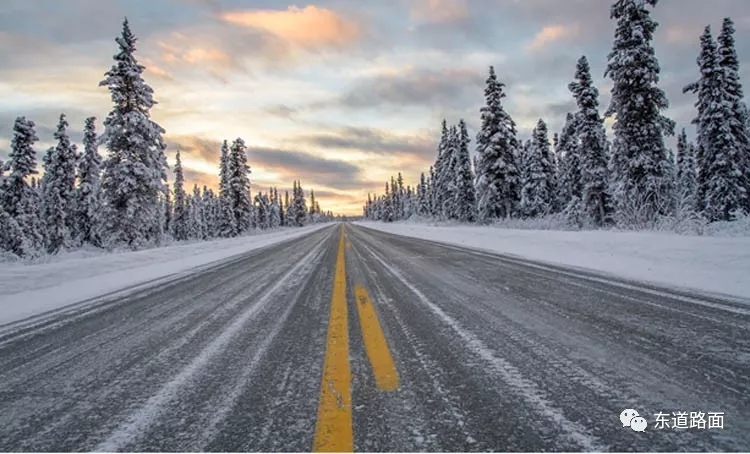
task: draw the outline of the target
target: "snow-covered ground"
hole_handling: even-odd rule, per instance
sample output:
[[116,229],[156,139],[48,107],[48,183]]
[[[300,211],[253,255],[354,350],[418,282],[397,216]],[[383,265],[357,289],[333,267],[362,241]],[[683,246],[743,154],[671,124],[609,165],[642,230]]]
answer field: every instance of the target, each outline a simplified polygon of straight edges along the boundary
[[51,258],[47,263],[27,264],[19,262],[0,262],[0,325],[16,321],[75,303],[104,295],[155,280],[169,278],[198,267],[224,260],[249,251],[295,238],[332,224],[318,224],[301,228],[287,228],[269,233],[263,233],[235,238],[185,244],[180,244],[146,250],[115,253],[78,251]]
[[750,237],[718,237],[686,236],[667,233],[649,232],[521,230],[482,226],[434,226],[422,224],[366,222],[356,224],[390,233],[518,256],[534,260],[583,268],[628,278],[670,286],[750,298]]

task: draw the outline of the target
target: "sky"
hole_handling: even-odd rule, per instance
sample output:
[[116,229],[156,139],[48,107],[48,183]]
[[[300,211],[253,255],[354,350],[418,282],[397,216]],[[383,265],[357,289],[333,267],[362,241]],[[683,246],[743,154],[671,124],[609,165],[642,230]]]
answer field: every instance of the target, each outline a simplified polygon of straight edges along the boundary
[[[158,103],[151,111],[152,118],[166,130],[168,161],[173,165],[176,149],[181,149],[187,183],[216,187],[221,140],[242,137],[247,145],[253,193],[275,186],[290,190],[293,179],[301,179],[304,190],[313,189],[322,209],[342,214],[358,215],[369,192],[382,193],[386,179],[400,171],[411,186],[434,160],[442,118],[453,124],[464,118],[474,139],[489,65],[493,65],[506,88],[505,107],[517,124],[520,138],[528,138],[539,117],[545,119],[552,133],[561,129],[566,112],[576,109],[567,85],[573,78],[577,58],[587,55],[601,96],[602,112],[608,104],[611,81],[603,77],[614,33],[609,0],[322,0],[311,3],[264,0],[3,0],[0,10],[0,159],[7,158],[14,119],[22,114],[37,123],[39,157],[53,142],[52,135],[61,112],[67,113],[74,141],[80,141],[85,117],[105,118],[112,105],[107,88],[98,86],[117,51],[115,40],[125,16],[138,39],[136,56]],[[750,11],[745,0],[661,0],[652,13],[660,25],[653,43],[662,68],[660,84],[671,102],[666,114],[692,135],[695,95],[682,93],[683,86],[697,79],[698,38],[707,24],[718,34],[724,16],[734,18],[743,81],[750,75]]]

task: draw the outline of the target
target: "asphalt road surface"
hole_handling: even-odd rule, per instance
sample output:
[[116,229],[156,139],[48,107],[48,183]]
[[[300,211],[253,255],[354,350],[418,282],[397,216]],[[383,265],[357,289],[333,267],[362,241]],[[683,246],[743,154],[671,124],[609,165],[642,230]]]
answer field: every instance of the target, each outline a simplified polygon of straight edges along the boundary
[[[750,307],[737,302],[671,291],[512,258],[383,233],[350,224],[338,224],[296,239],[255,251],[187,276],[127,294],[83,303],[63,313],[0,327],[0,451],[513,451],[750,451]],[[620,412],[632,407],[649,425],[642,433],[621,424]]]

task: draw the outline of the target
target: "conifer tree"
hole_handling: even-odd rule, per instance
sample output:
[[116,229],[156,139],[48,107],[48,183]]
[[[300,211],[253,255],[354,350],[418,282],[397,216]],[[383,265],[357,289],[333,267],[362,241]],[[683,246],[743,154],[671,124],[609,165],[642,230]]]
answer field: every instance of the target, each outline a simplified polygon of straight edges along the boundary
[[136,40],[126,19],[123,24],[122,35],[116,39],[120,51],[114,57],[115,63],[99,86],[108,86],[114,106],[104,122],[105,130],[104,139],[109,153],[103,165],[102,188],[105,204],[106,228],[111,244],[124,243],[134,249],[158,241],[161,234],[160,196],[164,193],[167,167],[165,153],[166,145],[162,137],[165,131],[150,118],[149,110],[155,105],[152,88],[146,84],[142,77],[145,67],[139,64],[134,56]]
[[229,169],[228,188],[230,198],[230,202],[235,221],[235,236],[244,232],[250,228],[251,223],[250,181],[249,179],[250,169],[247,163],[246,147],[244,142],[241,138],[237,138],[233,143],[230,149],[229,161],[228,165]]
[[180,241],[187,240],[189,236],[189,224],[190,220],[188,210],[186,193],[184,187],[184,176],[181,161],[181,153],[179,147],[176,152],[174,170],[175,179],[174,184],[174,204],[172,224],[173,229],[172,234],[175,240]]
[[596,226],[602,226],[605,222],[610,213],[610,199],[608,191],[608,163],[605,149],[606,137],[603,120],[599,114],[599,91],[593,84],[589,64],[585,56],[578,60],[576,72],[574,81],[569,84],[569,88],[577,102],[579,110],[576,115],[576,138],[579,146],[578,155],[580,159],[581,171],[582,201],[584,212],[588,220]]
[[434,211],[433,216],[438,217],[443,215],[442,208],[446,198],[446,174],[448,170],[450,158],[450,143],[449,132],[446,120],[443,119],[441,127],[441,137],[438,146],[438,155],[434,167],[434,173],[432,191],[432,196]]
[[255,209],[254,211],[255,215],[255,222],[256,228],[264,230],[268,229],[270,226],[270,218],[269,214],[268,197],[261,193],[256,194],[254,199]]
[[97,246],[101,245],[100,231],[101,227],[101,198],[100,191],[102,158],[98,151],[98,141],[95,126],[95,117],[90,117],[85,120],[83,139],[83,152],[78,165],[78,185],[75,191],[75,219],[77,239],[78,244],[89,243]]
[[172,225],[173,209],[171,192],[171,188],[167,182],[165,185],[166,192],[165,190],[164,211],[164,230],[171,235],[173,231]]
[[458,144],[455,156],[454,180],[453,209],[453,217],[462,222],[475,222],[476,198],[474,184],[474,176],[471,167],[469,151],[470,140],[465,121],[461,119],[458,126]]
[[205,220],[204,202],[199,188],[197,184],[195,184],[192,192],[191,201],[189,208],[189,237],[193,239],[202,240],[207,239],[207,230]]
[[[426,177],[423,171],[420,176],[420,181],[417,192],[418,202],[418,215],[423,217],[429,215],[429,210],[428,195],[429,191],[427,185]],[[369,200],[369,193],[368,195],[368,202]]]
[[77,154],[76,146],[71,144],[67,129],[69,125],[65,115],[61,113],[54,137],[58,142],[57,146],[49,149],[44,160],[45,173],[42,180],[42,218],[46,224],[47,252],[53,254],[58,252],[63,248],[69,248],[73,245],[71,231],[75,228],[74,207]]
[[297,180],[296,185],[296,191],[293,195],[292,203],[294,207],[294,214],[293,218],[294,225],[300,227],[305,225],[305,221],[307,217],[308,208],[304,194],[303,188],[301,186],[301,182]]
[[516,124],[502,107],[502,99],[506,96],[503,90],[504,84],[498,80],[491,65],[485,91],[486,106],[481,109],[481,125],[477,138],[477,154],[476,187],[478,202],[478,218],[483,222],[512,217],[515,213],[519,197],[519,177],[515,159],[519,146],[516,136]]
[[699,149],[697,165],[699,169],[697,187],[699,207],[709,221],[730,220],[746,206],[747,193],[744,183],[742,148],[732,133],[733,97],[728,93],[724,72],[720,65],[717,47],[712,36],[710,26],[707,25],[701,38],[701,51],[697,61],[701,74],[700,80],[686,86],[683,91],[697,93],[698,97],[696,104],[698,115],[693,121],[697,128],[697,140]]
[[546,195],[544,214],[553,212],[553,198],[555,193],[556,183],[556,161],[549,141],[547,124],[540,118],[537,123],[532,135],[532,141],[534,146],[538,149],[541,160],[543,170],[545,177],[545,189]]
[[42,249],[45,242],[44,224],[41,219],[39,209],[40,204],[39,195],[29,184],[27,180],[30,176],[38,173],[36,169],[37,161],[34,145],[38,140],[36,135],[34,122],[23,117],[18,117],[14,123],[9,162],[4,166],[10,173],[4,177],[2,195],[2,200],[4,215],[3,227],[9,230],[3,234],[5,238],[3,248],[21,257],[27,257],[37,255]]
[[722,71],[724,81],[723,86],[727,96],[727,101],[731,106],[729,117],[729,132],[732,136],[731,140],[732,146],[737,148],[736,155],[739,160],[737,164],[744,177],[744,204],[743,208],[745,213],[750,213],[750,133],[747,128],[748,120],[747,106],[744,102],[744,95],[740,75],[739,59],[736,50],[734,35],[735,29],[732,19],[727,17],[723,20],[721,32],[717,38],[718,46],[718,64]]
[[436,177],[435,170],[434,166],[430,166],[429,173],[429,178],[427,194],[429,209],[429,215],[434,218],[437,217],[436,182]]
[[281,222],[281,207],[279,203],[279,199],[277,189],[273,187],[270,209],[270,227],[274,229],[282,225]]
[[523,183],[521,191],[520,211],[523,216],[531,218],[544,215],[548,207],[547,202],[550,197],[547,191],[547,177],[544,166],[540,147],[533,140],[526,143],[523,149],[522,167]]
[[[611,102],[605,116],[615,115],[613,152],[615,156],[613,161],[614,199],[615,209],[621,220],[627,222],[653,222],[657,215],[670,213],[671,181],[668,174],[667,153],[664,144],[664,135],[673,135],[674,123],[659,112],[669,106],[665,93],[658,87],[660,68],[651,42],[658,24],[651,18],[647,6],[654,7],[659,0],[617,0],[611,8],[611,17],[617,21],[613,50],[608,56],[608,65],[604,76],[612,78]],[[625,219],[633,206],[638,206],[639,219]]]
[[286,194],[286,205],[284,199],[279,198],[279,214],[280,226],[285,226],[287,225],[286,216],[286,208],[288,204],[288,191]]
[[234,213],[229,182],[230,170],[229,148],[228,141],[224,140],[222,144],[220,157],[219,190],[218,205],[219,209],[218,218],[218,235],[223,238],[232,237],[237,233],[236,220]]
[[676,187],[678,200],[681,207],[693,210],[696,206],[695,195],[696,197],[696,180],[695,155],[694,145],[688,142],[687,136],[684,127],[678,137],[676,163]]
[[385,193],[383,197],[382,210],[380,219],[385,222],[393,222],[394,218],[393,214],[392,199],[390,192],[390,187],[388,182],[386,182],[385,189]]
[[577,123],[573,114],[568,113],[561,133],[559,137],[557,150],[559,166],[559,182],[558,180],[560,198],[559,204],[564,210],[572,200],[576,199],[580,202],[582,198],[583,189],[579,141],[577,134]]
[[311,223],[314,222],[315,208],[316,201],[315,200],[314,191],[312,188],[310,191],[310,207],[309,220]]

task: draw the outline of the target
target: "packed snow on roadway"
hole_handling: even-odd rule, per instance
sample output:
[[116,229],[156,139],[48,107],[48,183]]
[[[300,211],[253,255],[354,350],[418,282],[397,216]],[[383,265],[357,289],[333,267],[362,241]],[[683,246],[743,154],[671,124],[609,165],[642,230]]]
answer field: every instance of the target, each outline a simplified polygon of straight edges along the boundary
[[214,264],[237,255],[299,237],[330,225],[330,222],[297,228],[285,228],[275,231],[226,239],[198,242],[190,244],[180,243],[170,246],[145,250],[110,253],[99,249],[79,250],[66,254],[46,257],[47,262],[31,264],[12,262],[0,262],[0,325],[13,322],[82,301],[160,279],[166,280],[205,265]]
[[707,292],[750,298],[750,230],[737,230],[738,224],[733,224],[730,229],[713,232],[714,236],[690,236],[664,232],[595,230],[587,231],[533,230],[499,228],[495,226],[459,225],[439,225],[409,222],[386,223],[363,221],[355,224],[390,233],[522,257],[537,261],[589,269],[594,271],[646,282]]

